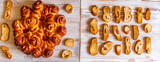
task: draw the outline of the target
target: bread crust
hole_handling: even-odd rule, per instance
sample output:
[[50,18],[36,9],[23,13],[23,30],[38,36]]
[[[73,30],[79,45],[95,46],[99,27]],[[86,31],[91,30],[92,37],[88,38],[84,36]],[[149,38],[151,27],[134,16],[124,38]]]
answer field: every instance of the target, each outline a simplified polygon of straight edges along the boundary
[[91,9],[91,12],[93,16],[97,16],[99,11],[99,9],[97,5],[93,5]]
[[113,43],[110,41],[108,41],[104,43],[101,47],[101,53],[102,55],[106,55],[113,47]]
[[142,41],[141,40],[137,40],[135,44],[135,48],[134,49],[137,54],[140,55],[143,53],[143,48]]
[[120,45],[115,45],[115,51],[116,55],[121,55],[122,51],[122,46]]
[[21,50],[26,54],[31,54],[33,57],[38,58],[42,56],[45,58],[51,57],[53,55],[55,46],[59,45],[61,42],[61,37],[63,37],[67,32],[67,28],[65,27],[66,23],[66,20],[64,15],[62,15],[58,14],[59,10],[59,7],[54,4],[50,5],[51,6],[44,5],[42,1],[38,0],[32,5],[33,8],[28,7],[26,6],[22,6],[21,11],[21,16],[22,16],[21,20],[17,20],[13,21],[12,26],[14,30],[12,31],[14,32],[13,34],[15,39],[15,45],[20,46],[21,46]]
[[68,50],[64,50],[62,53],[62,57],[63,59],[67,59],[71,57],[72,57],[72,51]]
[[109,36],[109,30],[108,32],[109,29],[108,24],[103,24],[103,40],[106,41],[108,40]]
[[7,23],[3,23],[1,26],[2,30],[1,41],[5,42],[9,39],[10,35],[10,29]]
[[145,15],[145,19],[149,21],[151,17],[151,10],[152,9],[148,8],[147,7]]
[[108,23],[109,22],[111,21],[111,10],[109,6],[105,6],[103,9],[103,14],[104,12],[103,16],[103,20]]
[[7,1],[7,3],[6,7],[7,5],[4,17],[4,19],[9,19],[11,14],[11,10],[13,3],[12,5],[12,1]]
[[72,13],[73,9],[73,6],[71,4],[67,4],[65,8],[65,9],[68,13]]
[[90,46],[90,54],[94,56],[98,54],[98,48],[97,50],[98,46],[97,38],[92,38]]
[[132,9],[129,7],[124,7],[123,11],[124,9],[124,22],[128,23],[132,20],[132,16],[131,13]]
[[120,6],[115,6],[115,16],[116,20],[115,21],[116,23],[120,23],[121,14],[120,11]]
[[12,58],[12,54],[9,52],[9,48],[5,46],[3,46],[1,47],[6,56],[10,59]]
[[128,36],[124,38],[125,48],[125,54],[128,55],[130,54],[131,50],[131,45],[130,38]]
[[137,21],[140,25],[141,24],[143,23],[142,16],[143,18],[142,9],[143,11],[142,7],[139,7],[137,10]]
[[120,32],[117,25],[114,25],[113,28],[113,32],[117,39],[117,40],[122,41],[121,33]]
[[151,38],[150,37],[146,37],[145,40],[146,41],[145,44],[146,42],[145,49],[148,54],[151,54],[152,50],[151,45]]
[[93,18],[90,23],[90,32],[95,35],[99,34],[98,33],[98,25],[97,27],[98,23],[98,19],[97,18]]
[[127,25],[125,25],[123,29],[124,33],[127,34],[130,32],[130,27]]
[[152,30],[152,25],[150,24],[145,24],[143,29],[145,29],[143,30],[147,33],[150,33]]
[[74,40],[71,38],[70,38],[65,41],[65,45],[69,47],[74,47]]
[[134,25],[133,28],[133,39],[136,40],[138,39],[139,33],[139,29],[137,25]]

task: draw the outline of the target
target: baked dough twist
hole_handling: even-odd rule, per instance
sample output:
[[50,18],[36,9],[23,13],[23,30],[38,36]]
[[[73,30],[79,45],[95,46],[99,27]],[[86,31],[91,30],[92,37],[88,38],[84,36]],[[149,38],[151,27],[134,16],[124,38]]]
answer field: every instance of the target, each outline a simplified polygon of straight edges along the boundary
[[61,40],[61,36],[62,38],[66,33],[66,26],[65,28],[66,21],[65,17],[62,15],[58,14],[59,10],[58,6],[57,6],[53,4],[49,6],[45,5],[39,0],[35,2],[32,7],[34,8],[32,9],[26,6],[23,6],[21,9],[21,16],[22,16],[21,20],[15,20],[12,25],[14,29],[14,34],[13,34],[15,38],[15,45],[20,46],[22,51],[27,54],[33,54],[31,55],[37,58],[42,56],[46,58],[52,56],[52,55],[54,51],[55,46],[60,44]]

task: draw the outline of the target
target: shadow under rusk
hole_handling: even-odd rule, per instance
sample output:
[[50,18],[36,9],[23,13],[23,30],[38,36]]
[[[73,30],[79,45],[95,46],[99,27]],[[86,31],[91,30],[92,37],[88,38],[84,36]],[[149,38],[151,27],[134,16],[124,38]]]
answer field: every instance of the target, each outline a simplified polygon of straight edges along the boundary
[[123,25],[122,27],[121,25],[121,30],[122,32],[120,33],[124,33],[125,35],[128,35],[126,34],[124,32],[124,27],[126,25]]
[[62,44],[66,46],[65,43],[66,40],[70,38],[67,38],[63,40],[62,43]]
[[133,16],[132,14],[132,19],[134,15],[134,21],[137,23],[138,23],[137,19],[138,21],[137,17],[138,18],[137,14],[138,6],[137,8],[136,6],[135,11]]
[[101,24],[99,29],[99,33],[100,39],[104,40],[103,39],[103,25],[105,24]]
[[[4,18],[6,9],[7,7],[7,1],[4,1],[3,3],[3,7],[2,14],[1,18]],[[12,2],[12,4],[13,4],[13,3]]]
[[144,10],[142,14],[143,14],[143,17],[145,21],[149,21],[150,20],[146,20],[146,16],[147,8],[142,9]]
[[86,50],[90,55],[90,49],[91,41],[94,37],[93,38],[89,38],[87,45],[88,43]]
[[87,21],[87,26],[86,31],[90,33],[91,33],[90,30],[90,22],[91,22],[93,18],[89,18]]
[[66,11],[68,13],[65,8],[66,8],[67,3],[66,5],[65,3],[62,7],[64,11],[65,9],[65,13]]
[[121,19],[124,23],[124,7],[126,6],[121,6],[120,9],[120,15],[121,16],[120,19],[121,17],[120,21]]
[[115,12],[115,7],[117,6],[112,6],[111,15],[112,13],[112,21],[116,23],[116,19]]
[[116,52],[116,45],[120,45],[118,44],[117,44],[113,46],[113,49],[116,56],[118,56]]
[[146,23],[142,24],[141,24],[140,28],[144,31],[142,32],[146,32],[144,30],[144,27]]
[[103,8],[106,6],[104,6],[100,8],[100,11],[98,15],[99,20],[102,20],[102,22],[106,22],[103,20],[103,13],[104,15]]
[[137,42],[139,39],[138,40],[134,40],[134,43],[132,45],[132,49],[134,53],[138,55],[135,50],[135,46]]
[[63,51],[64,51],[66,50],[62,50],[59,52],[59,57],[63,58],[62,57],[62,55]]
[[133,31],[134,33],[133,29],[133,26],[135,25],[130,25],[131,31],[131,37],[134,41],[134,36]]
[[143,44],[142,43],[143,47],[143,52],[147,53],[146,50],[145,46],[146,48],[146,38],[148,37],[144,37],[142,42]]
[[92,7],[95,5],[90,5],[89,7],[89,11],[92,16],[93,16],[92,11]]
[[128,36],[124,36],[123,38],[122,36],[122,53],[127,54],[125,53],[126,49],[125,51],[126,47],[125,42],[125,37],[126,37]]
[[110,25],[109,30],[110,28],[109,33],[112,33],[115,39],[117,40],[116,36],[114,34],[113,26],[115,25]]

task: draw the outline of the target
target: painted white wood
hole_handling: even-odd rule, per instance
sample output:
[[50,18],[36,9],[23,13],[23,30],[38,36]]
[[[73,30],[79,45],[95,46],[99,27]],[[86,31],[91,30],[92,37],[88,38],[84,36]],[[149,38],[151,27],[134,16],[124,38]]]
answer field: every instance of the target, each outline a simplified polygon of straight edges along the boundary
[[[80,62],[136,62],[140,61],[145,62],[160,62],[160,58],[159,60],[160,55],[159,50],[160,52],[160,44],[159,40],[160,36],[160,14],[160,1],[158,0],[142,0],[144,1],[138,0],[102,0],[82,0],[81,3],[81,43]],[[124,52],[119,56],[116,55],[114,51],[114,47],[107,55],[102,55],[100,52],[100,48],[98,47],[99,50],[98,55],[94,56],[92,56],[89,52],[89,46],[91,38],[96,37],[97,37],[98,41],[98,43],[99,47],[102,43],[107,42],[102,40],[102,24],[108,24],[109,26],[109,37],[108,41],[112,41],[114,45],[118,45],[119,44],[124,46],[124,45],[123,42],[118,41],[113,34],[111,28],[112,25],[118,25],[118,27],[122,36],[123,40],[125,36],[129,36],[131,39],[131,43],[133,47],[133,43],[137,40],[133,40],[131,37],[131,31],[128,35],[124,34],[124,33],[121,28],[123,27],[121,26],[127,25],[131,26],[134,25],[138,25],[139,27],[140,34],[138,38],[139,39],[143,41],[143,45],[144,43],[144,42],[143,38],[147,36],[151,37],[152,49],[152,53],[150,54],[148,54],[144,51],[142,55],[137,55],[132,48],[131,51],[130,55],[128,55],[124,54]],[[114,18],[112,13],[112,21],[108,23],[104,22],[102,19],[102,14],[103,14],[102,10],[103,6],[108,6],[112,7],[118,5],[121,7],[127,6],[131,8],[132,10],[132,21],[129,23],[125,23],[125,22],[121,20],[120,24],[115,23],[113,20]],[[144,12],[146,8],[151,8],[151,19],[150,21],[146,21],[143,17],[143,23],[141,24],[137,24],[139,23],[135,22],[135,16],[134,16],[136,13],[135,7],[136,8],[138,7],[142,7]],[[90,22],[92,18],[98,18],[98,25],[99,33],[96,35],[91,34],[89,30],[89,22]],[[90,9],[92,5],[97,5],[100,9],[99,15],[97,16],[93,16],[90,11]],[[152,26],[152,32],[150,33],[146,33],[143,31],[141,26],[146,23],[150,23]],[[123,46],[123,51],[124,49],[124,47]],[[112,12],[114,11],[113,9]],[[122,13],[122,10],[121,11]]]
[[[79,25],[80,21],[80,1],[78,0],[42,0],[43,3],[48,5],[52,4],[56,4],[60,9],[59,14],[63,14],[65,17],[67,22],[66,25],[67,29],[67,33],[62,39],[62,41],[60,45],[56,46],[54,50],[55,50],[53,55],[51,57],[47,58],[39,57],[41,58],[35,58],[30,55],[27,55],[22,52],[19,47],[15,46],[14,42],[13,31],[12,24],[13,20],[19,19],[21,18],[20,14],[20,10],[23,5],[25,5],[31,7],[32,7],[32,4],[37,0],[10,0],[13,2],[13,6],[11,12],[11,18],[6,20],[6,19],[3,18],[6,6],[6,1],[8,0],[1,0],[0,3],[0,26],[3,23],[7,23],[9,25],[10,29],[10,37],[8,41],[4,42],[0,41],[0,46],[5,46],[9,47],[10,51],[12,55],[12,59],[9,60],[5,55],[0,47],[0,62],[24,62],[22,61],[29,62],[34,62],[32,61],[39,62],[47,62],[45,61],[52,62],[78,62],[79,60],[79,48],[80,36],[79,32],[80,34],[80,23]],[[66,49],[71,50],[73,52],[73,56],[71,58],[67,59],[62,59],[60,55],[60,51],[64,50]],[[65,46],[64,43],[63,43],[65,39],[67,39],[68,38],[73,38],[75,41],[75,46],[72,48]],[[64,7],[65,4],[72,4],[74,8],[74,9],[73,13],[70,14],[65,11],[63,7]],[[0,31],[1,33],[1,28]]]

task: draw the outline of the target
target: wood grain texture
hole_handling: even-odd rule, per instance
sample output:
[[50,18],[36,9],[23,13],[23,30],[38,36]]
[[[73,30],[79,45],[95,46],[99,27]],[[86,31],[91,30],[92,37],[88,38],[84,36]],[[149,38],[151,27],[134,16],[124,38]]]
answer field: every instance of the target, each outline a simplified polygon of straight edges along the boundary
[[[160,52],[160,44],[159,40],[160,36],[160,27],[159,29],[160,23],[160,1],[158,0],[81,0],[81,47],[80,58],[80,62],[140,62],[138,61],[145,62],[160,62],[160,58],[159,60],[160,55],[159,50]],[[122,53],[120,56],[117,56],[114,51],[114,47],[107,55],[102,55],[100,52],[100,48],[99,48],[101,44],[105,42],[107,42],[102,40],[102,28],[103,24],[108,24],[109,26],[109,37],[108,41],[112,41],[114,45],[122,45],[123,50],[124,50],[124,45],[124,40],[121,42],[117,40],[113,34],[111,27],[114,25],[118,25],[118,27],[122,36],[123,40],[125,36],[129,36],[131,39],[131,43],[133,48],[133,45],[136,40],[133,40],[132,36],[131,38],[131,32],[127,35],[122,31],[122,27],[125,25],[129,25],[130,27],[133,25],[137,25],[139,26],[139,30],[140,34],[138,38],[139,39],[143,41],[143,45],[145,44],[144,39],[144,37],[148,37],[147,36],[151,37],[152,41],[151,39],[152,48],[152,52],[151,54],[147,54],[145,51],[141,54],[143,55],[137,55],[132,48],[131,51],[130,55],[126,55],[124,52],[124,51]],[[112,18],[111,22],[107,23],[102,20],[102,14],[103,14],[102,10],[103,6],[109,6],[113,9],[114,5],[115,6],[118,5],[121,7],[121,12],[123,12],[122,9],[125,6],[127,6],[131,8],[132,10],[132,19],[130,23],[125,23],[125,22],[121,20],[120,24],[115,23],[115,18],[112,12]],[[143,15],[146,8],[151,8],[151,19],[150,21],[146,21],[143,17],[143,22],[142,24],[138,24],[135,20],[136,20],[135,14],[136,16],[136,8],[138,7],[142,7],[143,9]],[[99,49],[99,51],[98,55],[94,56],[93,56],[89,53],[89,49],[91,38],[94,38],[92,37],[97,37],[98,41]],[[99,19],[98,24],[99,33],[96,35],[91,34],[89,30],[89,22],[90,22],[92,18],[97,18]],[[92,5],[97,5],[100,9],[99,15],[97,16],[96,17],[91,14],[90,10]],[[147,23],[150,23],[152,26],[152,32],[150,33],[146,33],[142,30],[142,26]],[[121,14],[121,17],[123,17],[123,14]],[[114,12],[114,10],[111,11]]]
[[[50,62],[78,62],[79,60],[79,48],[80,36],[79,32],[80,34],[80,25],[79,27],[80,19],[80,1],[78,0],[42,0],[43,3],[48,5],[53,4],[57,5],[60,9],[59,14],[61,14],[65,16],[66,20],[67,33],[62,39],[62,41],[60,45],[56,46],[54,50],[54,54],[51,57],[47,58],[39,57],[41,58],[34,58],[33,56],[24,54],[20,49],[19,47],[15,46],[14,41],[13,33],[13,29],[11,25],[12,25],[13,20],[19,19],[21,18],[20,13],[20,8],[24,5],[31,7],[32,7],[32,4],[37,0],[10,0],[13,2],[13,6],[11,10],[11,18],[6,20],[6,19],[2,18],[4,17],[4,13],[6,8],[6,1],[8,0],[1,0],[0,3],[0,25],[5,22],[6,23],[9,25],[10,29],[10,37],[8,41],[4,42],[0,41],[0,46],[6,46],[9,48],[12,55],[12,59],[10,60],[7,58],[1,49],[1,47],[0,48],[0,62],[47,62],[45,61]],[[72,57],[68,59],[62,59],[60,55],[61,51],[66,49],[71,50],[73,53]],[[75,46],[72,48],[68,47],[64,45],[64,40],[68,38],[73,38],[75,41]],[[64,10],[64,5],[66,4],[72,4],[74,8],[73,13],[70,14],[68,13]],[[1,28],[0,30],[1,32]]]

